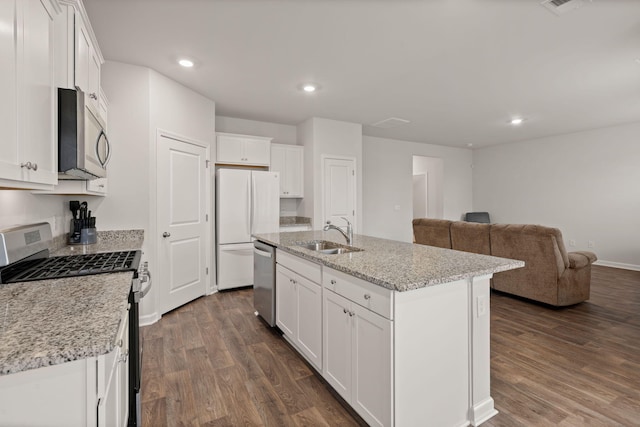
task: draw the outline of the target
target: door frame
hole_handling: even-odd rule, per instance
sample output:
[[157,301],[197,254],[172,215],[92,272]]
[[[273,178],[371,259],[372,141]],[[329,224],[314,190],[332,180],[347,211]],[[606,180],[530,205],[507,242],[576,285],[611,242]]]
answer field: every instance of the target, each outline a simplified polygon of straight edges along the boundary
[[[323,228],[326,222],[325,213],[325,161],[328,159],[345,160],[353,162],[353,168],[354,172],[352,184],[354,211],[352,225],[354,234],[358,233],[358,200],[357,187],[358,177],[357,173],[358,169],[357,164],[357,157],[326,154],[322,154],[320,157],[321,166],[320,170],[321,192],[321,199],[320,204],[321,208],[320,223]],[[344,224],[336,224],[339,226],[346,225]]]
[[[206,199],[203,207],[208,218],[206,222],[205,245],[205,251],[206,267],[209,273],[205,277],[205,295],[213,293],[211,276],[216,273],[212,268],[212,246],[213,232],[212,225],[213,219],[212,215],[211,174],[212,169],[211,154],[211,144],[204,141],[196,140],[177,133],[157,128],[155,138],[151,140],[151,149],[150,188],[154,189],[149,194],[149,206],[151,207],[149,215],[149,235],[144,237],[149,247],[151,270],[160,258],[160,240],[158,236],[158,190],[158,174],[162,172],[158,170],[158,149],[160,138],[164,137],[203,148],[205,148],[208,173],[205,180],[205,189]],[[144,326],[155,322],[161,318],[160,309],[160,295],[158,282],[162,279],[156,274],[155,282],[149,296],[153,296],[154,313],[141,316],[140,325]]]

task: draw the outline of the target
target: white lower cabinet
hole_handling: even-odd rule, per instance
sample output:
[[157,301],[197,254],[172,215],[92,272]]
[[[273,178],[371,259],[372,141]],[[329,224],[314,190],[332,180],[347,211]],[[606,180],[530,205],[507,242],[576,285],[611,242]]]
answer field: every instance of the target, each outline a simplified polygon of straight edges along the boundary
[[322,287],[300,275],[278,264],[276,268],[276,323],[287,337],[307,359],[311,363],[320,371],[322,366]]
[[324,293],[324,343],[324,356],[323,376],[370,426],[390,426],[392,422],[392,342],[393,330],[391,321],[325,288]]
[[116,339],[116,348],[111,352],[103,355],[7,375],[0,376],[0,426],[63,427],[125,427],[128,423],[128,310],[123,316]]

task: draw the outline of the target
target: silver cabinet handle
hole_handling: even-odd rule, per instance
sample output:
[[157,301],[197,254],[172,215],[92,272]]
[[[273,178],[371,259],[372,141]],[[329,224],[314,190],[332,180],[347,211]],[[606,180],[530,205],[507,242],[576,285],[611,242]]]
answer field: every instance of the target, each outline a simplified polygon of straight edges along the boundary
[[369,300],[371,299],[371,295],[369,294],[365,294],[364,297],[365,300]]
[[128,358],[129,351],[127,350],[122,354],[121,354],[119,358],[119,362],[126,363],[126,362]]
[[171,233],[167,232],[163,232],[162,236],[165,238],[170,237],[171,235]]
[[331,278],[330,282],[333,286],[334,285],[336,284],[336,280],[332,279]]
[[352,317],[355,315],[355,312],[351,311],[349,311],[349,316]]
[[97,96],[96,93],[91,93],[90,95],[89,93],[89,98],[96,100],[97,100]]
[[349,312],[346,308],[343,308],[343,313],[345,313],[345,314]]
[[21,163],[21,168],[27,168],[28,170],[32,170],[37,171],[38,167],[37,163],[25,162],[27,163]]

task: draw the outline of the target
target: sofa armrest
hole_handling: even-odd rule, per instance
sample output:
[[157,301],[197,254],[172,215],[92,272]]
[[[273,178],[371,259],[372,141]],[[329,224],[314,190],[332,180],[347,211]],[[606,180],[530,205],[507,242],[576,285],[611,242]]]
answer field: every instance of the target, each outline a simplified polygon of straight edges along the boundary
[[582,268],[587,266],[591,264],[597,260],[596,256],[593,252],[585,251],[577,251],[568,253],[569,263],[569,268],[576,269]]

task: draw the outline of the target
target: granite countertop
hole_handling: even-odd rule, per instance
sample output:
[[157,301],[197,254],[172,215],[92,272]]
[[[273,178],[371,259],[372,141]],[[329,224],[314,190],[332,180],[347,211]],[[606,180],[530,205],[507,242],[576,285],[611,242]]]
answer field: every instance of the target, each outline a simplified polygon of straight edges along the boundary
[[305,225],[311,225],[311,218],[307,217],[293,216],[285,216],[281,217],[279,223],[280,227],[291,227]]
[[317,240],[327,240],[345,245],[345,239],[335,230],[262,234],[254,236],[259,240],[290,253],[324,265],[389,289],[402,292],[477,276],[495,273],[523,267],[525,262],[515,260],[402,242],[354,234],[353,246],[364,250],[345,254],[324,254],[297,246],[297,244]]
[[[126,311],[133,272],[124,272],[7,284],[0,285],[0,376],[100,355],[113,351],[120,321]],[[54,250],[52,256],[140,249],[143,241],[143,230],[100,231],[98,244],[69,246]]]
[[56,250],[54,247],[51,256],[57,256],[87,254],[103,252],[109,252],[131,250],[136,250],[141,248],[144,240],[144,230],[115,230],[111,231],[98,231],[98,242],[94,244],[84,245],[66,245]]

